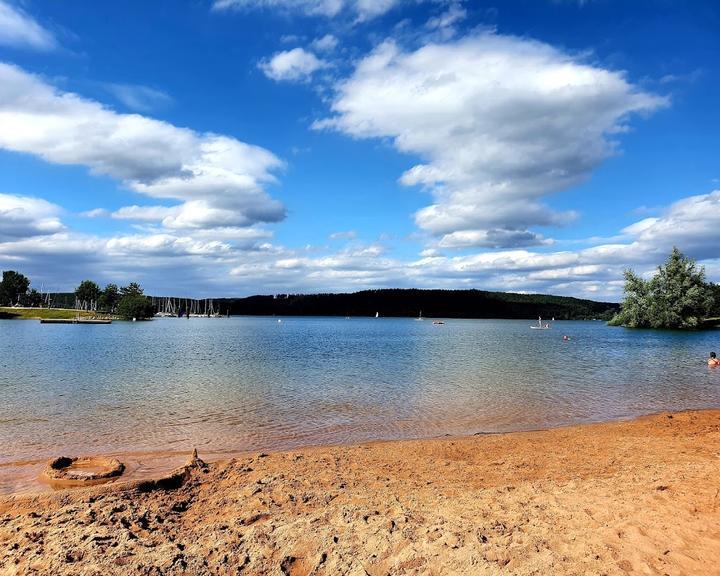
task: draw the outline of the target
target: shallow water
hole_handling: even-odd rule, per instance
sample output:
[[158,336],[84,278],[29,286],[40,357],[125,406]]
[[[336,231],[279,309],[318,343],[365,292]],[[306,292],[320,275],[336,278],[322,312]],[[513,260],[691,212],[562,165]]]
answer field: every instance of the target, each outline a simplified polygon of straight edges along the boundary
[[448,320],[444,326],[408,319],[287,318],[239,317],[216,319],[159,319],[149,322],[102,325],[42,325],[36,321],[0,320],[0,465],[64,455],[150,451],[188,451],[193,447],[214,453],[287,448],[302,445],[530,429],[635,416],[656,411],[720,406],[720,370],[708,370],[705,360],[710,349],[720,349],[719,331],[690,333],[638,331],[607,327],[603,322],[556,322],[550,331],[529,330],[530,321],[482,320]]

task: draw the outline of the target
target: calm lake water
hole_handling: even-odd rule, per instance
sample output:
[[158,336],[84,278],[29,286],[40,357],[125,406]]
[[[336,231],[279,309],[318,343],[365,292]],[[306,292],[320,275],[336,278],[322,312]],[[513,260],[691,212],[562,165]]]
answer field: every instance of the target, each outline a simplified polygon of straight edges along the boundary
[[530,321],[448,320],[444,326],[408,319],[285,318],[237,317],[226,319],[162,319],[140,323],[116,322],[109,326],[43,325],[36,321],[0,321],[0,467],[60,455],[197,449],[214,453],[278,449],[304,445],[530,429],[635,416],[658,411],[720,406],[720,370],[709,370],[705,362],[709,350],[720,350],[720,331],[691,333],[638,331],[607,327],[603,322],[556,322],[549,331],[529,330]]

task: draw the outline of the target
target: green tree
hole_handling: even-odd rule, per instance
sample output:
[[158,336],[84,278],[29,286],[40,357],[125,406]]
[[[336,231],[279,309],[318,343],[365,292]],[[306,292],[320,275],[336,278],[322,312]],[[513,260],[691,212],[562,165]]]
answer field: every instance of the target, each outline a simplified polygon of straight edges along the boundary
[[27,293],[30,282],[28,278],[22,274],[16,271],[3,271],[2,276],[2,280],[0,283],[0,305],[15,305]]
[[33,288],[28,291],[25,295],[21,296],[20,301],[23,306],[34,307],[40,307],[42,303],[42,298],[40,294],[37,290]]
[[649,282],[645,281],[631,270],[624,271],[625,285],[624,291],[625,298],[622,304],[621,311],[610,320],[609,324],[615,326],[621,325],[633,328],[649,327],[650,287]]
[[712,284],[711,286],[713,291],[714,301],[713,307],[710,314],[714,318],[720,318],[720,284]]
[[101,293],[99,286],[94,282],[90,280],[83,280],[75,290],[76,304],[79,308],[87,310],[89,309],[93,310],[97,308],[97,303]]
[[127,286],[120,288],[120,292],[121,296],[140,296],[144,294],[143,290],[138,283],[132,282]]
[[120,298],[120,292],[116,284],[108,284],[102,292],[98,300],[99,308],[105,312],[112,313],[116,308]]
[[682,254],[677,248],[674,248],[664,265],[658,267],[658,272],[652,279],[645,281],[630,270],[625,272],[625,298],[620,313],[614,317],[610,324],[638,328],[654,328],[691,329],[700,327],[703,320],[708,317],[715,301],[713,287],[706,280],[704,268],[698,268],[696,262]]
[[136,283],[132,283],[127,286],[121,288],[120,291],[121,296],[117,306],[117,313],[121,318],[130,320],[134,318],[138,320],[146,319],[152,317],[155,311],[151,298],[143,295],[143,289]]

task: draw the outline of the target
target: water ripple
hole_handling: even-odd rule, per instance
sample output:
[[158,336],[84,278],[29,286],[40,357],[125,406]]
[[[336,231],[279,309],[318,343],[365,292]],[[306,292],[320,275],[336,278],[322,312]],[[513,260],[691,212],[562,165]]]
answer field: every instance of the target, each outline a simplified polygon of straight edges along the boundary
[[[273,318],[235,318],[227,319],[158,320],[147,323],[115,323],[109,326],[40,325],[34,322],[0,321],[0,341],[3,345],[0,379],[0,464],[67,454],[185,449],[196,446],[219,452],[288,448],[307,444],[332,444],[370,440],[531,429],[632,416],[662,410],[720,406],[720,370],[708,371],[704,359],[717,342],[717,332],[691,333],[633,331],[608,327],[599,322],[559,322],[548,332],[530,331],[527,321],[449,321],[442,327],[407,319],[367,319],[287,318],[280,329]],[[571,342],[562,342],[563,333],[571,336]]]

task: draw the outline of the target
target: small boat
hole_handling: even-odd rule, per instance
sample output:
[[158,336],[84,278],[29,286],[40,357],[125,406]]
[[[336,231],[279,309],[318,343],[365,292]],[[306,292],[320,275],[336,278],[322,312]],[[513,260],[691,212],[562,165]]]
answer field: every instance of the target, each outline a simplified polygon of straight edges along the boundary
[[433,324],[436,325],[443,325],[445,324],[444,321],[440,320],[433,321]]
[[544,325],[540,316],[538,319],[538,324],[536,325],[531,325],[530,327],[531,329],[540,330],[545,330],[550,329],[550,324],[546,322]]

